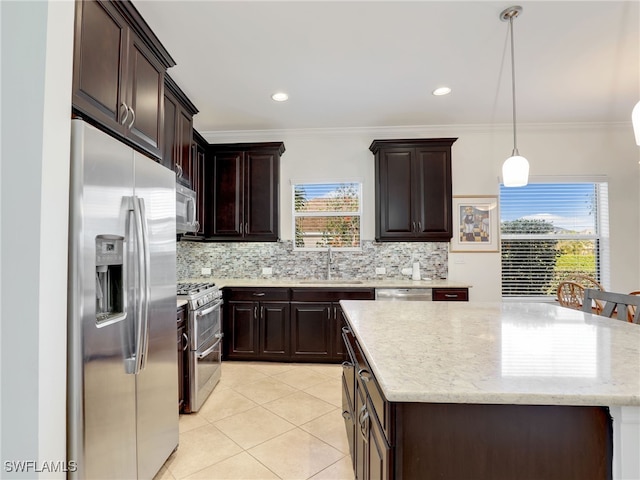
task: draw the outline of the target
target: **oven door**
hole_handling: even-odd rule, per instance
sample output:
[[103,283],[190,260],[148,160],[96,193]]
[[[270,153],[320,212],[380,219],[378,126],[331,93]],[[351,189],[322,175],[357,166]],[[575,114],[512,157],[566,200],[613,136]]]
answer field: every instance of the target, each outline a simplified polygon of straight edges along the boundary
[[221,310],[222,300],[218,300],[190,313],[189,319],[189,334],[190,346],[189,369],[190,411],[197,412],[217,384],[221,376],[221,362],[222,340],[223,335],[221,331]]
[[215,334],[206,342],[202,346],[200,350],[192,351],[191,356],[190,368],[191,374],[190,382],[191,394],[191,412],[197,412],[211,393],[221,377],[221,360],[222,340],[223,334],[219,332]]

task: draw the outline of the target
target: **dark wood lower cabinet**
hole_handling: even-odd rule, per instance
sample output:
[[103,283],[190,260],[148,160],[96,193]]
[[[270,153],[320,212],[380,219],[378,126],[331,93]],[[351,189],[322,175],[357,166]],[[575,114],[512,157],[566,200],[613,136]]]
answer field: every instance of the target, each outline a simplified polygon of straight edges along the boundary
[[369,288],[349,288],[341,290],[318,288],[283,288],[275,287],[263,288],[241,287],[230,287],[223,290],[225,299],[223,319],[225,326],[224,359],[339,363],[346,358],[341,335],[342,327],[346,325],[346,320],[339,304],[340,299],[374,299],[374,290]]
[[314,303],[308,302],[302,303],[292,302],[291,315],[291,327],[292,355],[296,360],[317,361],[325,361],[329,360],[332,353],[331,336],[332,330],[331,303]]
[[185,411],[185,407],[188,403],[189,388],[188,385],[188,361],[187,357],[188,353],[188,339],[186,331],[186,309],[184,306],[177,309],[177,348],[178,370],[178,406],[179,412]]
[[346,328],[344,334],[347,361],[343,365],[343,413],[356,480],[383,479],[413,480],[434,479],[513,480],[604,480],[612,478],[613,437],[612,420],[607,407],[583,406],[413,403],[409,402],[389,402],[383,397],[376,398],[381,391],[353,335]]

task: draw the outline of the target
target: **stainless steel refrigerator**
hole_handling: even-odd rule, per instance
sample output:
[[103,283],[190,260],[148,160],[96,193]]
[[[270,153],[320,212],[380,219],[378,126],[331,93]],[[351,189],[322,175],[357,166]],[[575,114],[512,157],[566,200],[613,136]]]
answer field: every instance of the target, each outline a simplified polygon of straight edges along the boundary
[[175,177],[172,172],[112,137],[80,120],[72,120],[71,151],[68,325],[68,460],[76,463],[78,470],[69,477],[85,479],[152,479],[178,444],[178,406],[176,328],[176,264]]

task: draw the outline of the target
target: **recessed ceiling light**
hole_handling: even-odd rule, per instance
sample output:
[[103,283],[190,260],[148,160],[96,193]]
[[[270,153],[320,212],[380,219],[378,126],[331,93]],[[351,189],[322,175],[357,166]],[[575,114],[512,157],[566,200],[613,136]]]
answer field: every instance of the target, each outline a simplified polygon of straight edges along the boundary
[[276,92],[278,93],[274,93],[271,97],[274,101],[281,102],[288,100],[288,94],[287,94],[283,92]]
[[451,93],[451,88],[447,87],[438,87],[440,88],[436,88],[432,93],[433,95],[438,96],[446,95],[450,93]]

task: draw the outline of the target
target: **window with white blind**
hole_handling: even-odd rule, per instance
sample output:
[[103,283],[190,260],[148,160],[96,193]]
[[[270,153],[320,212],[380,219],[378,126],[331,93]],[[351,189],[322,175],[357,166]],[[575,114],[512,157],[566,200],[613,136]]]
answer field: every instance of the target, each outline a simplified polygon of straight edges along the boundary
[[502,297],[524,297],[555,298],[558,284],[563,278],[573,274],[587,275],[606,285],[608,281],[608,267],[609,251],[607,182],[582,181],[570,182],[554,183],[531,183],[524,187],[512,188],[500,186],[500,197],[502,281]]
[[324,250],[328,247],[344,250],[361,249],[360,231],[361,227],[362,185],[357,182],[347,182],[345,183],[293,183],[293,204],[294,249],[319,250]]

